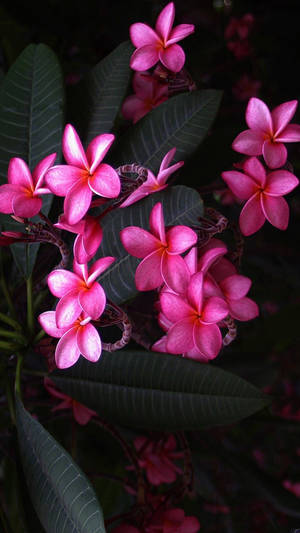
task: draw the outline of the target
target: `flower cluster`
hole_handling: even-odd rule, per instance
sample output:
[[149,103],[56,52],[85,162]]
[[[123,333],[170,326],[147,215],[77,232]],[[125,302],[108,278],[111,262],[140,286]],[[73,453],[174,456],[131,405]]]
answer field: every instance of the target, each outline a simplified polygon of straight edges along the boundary
[[247,57],[251,54],[252,50],[250,43],[248,38],[253,26],[254,22],[254,16],[250,13],[248,13],[243,16],[239,18],[232,17],[229,22],[225,30],[225,36],[227,47],[234,55],[237,60],[241,60]]

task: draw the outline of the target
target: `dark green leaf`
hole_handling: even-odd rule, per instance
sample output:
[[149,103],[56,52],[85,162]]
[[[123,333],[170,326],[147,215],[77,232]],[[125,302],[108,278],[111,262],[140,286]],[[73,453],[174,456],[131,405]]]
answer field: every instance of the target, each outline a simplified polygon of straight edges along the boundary
[[127,163],[136,162],[151,169],[154,173],[158,170],[163,157],[171,148],[176,147],[175,161],[184,160],[194,152],[206,135],[216,116],[221,98],[221,92],[214,90],[203,90],[175,96],[165,102],[153,110],[127,132],[121,139],[113,154],[114,162],[117,166]]
[[68,454],[55,440],[24,408],[21,402],[17,397],[16,404],[17,425],[22,462],[30,494],[35,508],[41,522],[47,533],[105,533],[102,512],[98,503],[93,489],[84,475]]
[[180,224],[193,225],[197,224],[197,219],[203,214],[203,203],[198,193],[192,189],[181,186],[177,186],[160,193],[156,193],[125,209],[119,209],[108,214],[104,219],[102,224],[104,232],[102,244],[98,252],[97,256],[111,256],[116,257],[116,261],[113,263],[112,267],[103,274],[100,281],[106,293],[107,297],[117,304],[121,303],[133,297],[137,292],[135,285],[134,276],[139,260],[127,253],[122,244],[119,236],[120,230],[128,226],[133,225],[149,229],[149,218],[152,207],[158,202],[162,202],[164,212],[165,226]]
[[133,427],[161,430],[189,430],[202,428],[207,426],[224,425],[240,420],[263,408],[270,402],[258,389],[235,375],[225,372],[212,365],[203,364],[171,355],[140,351],[123,351],[110,353],[104,352],[99,362],[95,364],[88,362],[82,358],[77,365],[68,371],[56,372],[53,378],[56,383],[64,392],[93,409],[112,422]]
[[[29,45],[22,53],[10,69],[0,88],[0,183],[7,183],[7,171],[9,162],[12,157],[19,157],[25,160],[32,171],[37,163],[43,158],[54,152],[58,153],[57,163],[59,162],[61,150],[61,139],[63,124],[63,98],[64,100],[62,73],[55,54],[46,45]],[[18,265],[26,278],[30,275],[37,255],[38,245],[31,246],[28,259],[26,261],[25,244],[20,244],[12,246],[13,254]],[[20,225],[6,216],[1,219],[7,230],[20,231]],[[52,194],[43,197],[43,213],[48,214],[52,201]]]

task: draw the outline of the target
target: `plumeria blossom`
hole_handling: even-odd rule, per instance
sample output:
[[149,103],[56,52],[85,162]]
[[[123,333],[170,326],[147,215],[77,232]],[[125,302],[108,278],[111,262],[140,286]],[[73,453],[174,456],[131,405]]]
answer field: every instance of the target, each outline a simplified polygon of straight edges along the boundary
[[97,416],[96,412],[88,408],[84,405],[60,391],[56,389],[53,383],[47,376],[44,380],[44,385],[47,391],[54,397],[62,400],[61,402],[52,408],[53,412],[60,410],[71,409],[73,413],[74,418],[78,424],[82,425],[86,425],[90,420],[93,416]]
[[157,78],[146,72],[135,72],[132,83],[135,94],[131,95],[126,98],[122,106],[122,112],[125,119],[130,120],[135,124],[139,120],[153,109],[168,99],[168,85],[165,83],[161,83]]
[[287,228],[289,219],[289,208],[287,202],[282,197],[290,192],[298,185],[299,181],[293,174],[285,170],[276,170],[267,174],[263,166],[257,158],[253,157],[247,160],[243,165],[244,173],[237,171],[222,172],[222,177],[235,196],[242,200],[247,200],[240,214],[239,222],[242,233],[246,236],[251,235],[260,229],[264,223],[266,219],[274,226],[279,229],[284,230]]
[[222,338],[221,333],[217,324],[228,315],[228,307],[223,298],[213,297],[204,300],[203,293],[203,272],[200,271],[192,276],[187,289],[186,300],[178,295],[166,292],[161,295],[160,301],[163,314],[170,320],[173,324],[167,333],[166,344],[166,349],[168,353],[178,354],[185,353],[190,357],[203,361],[215,358],[218,354],[222,345]]
[[147,529],[147,533],[198,533],[200,528],[200,524],[197,518],[192,516],[185,516],[184,510],[179,508],[174,508],[158,512],[151,523]]
[[183,287],[187,285],[189,278],[189,274],[188,269],[184,260],[180,255],[194,245],[197,241],[197,235],[192,229],[186,226],[174,226],[166,232],[164,222],[163,212],[161,203],[157,203],[153,208],[150,215],[150,227],[151,233],[141,228],[134,226],[130,226],[120,231],[120,236],[123,246],[130,254],[143,260],[138,266],[135,275],[135,280],[136,286],[139,291],[153,290],[159,287],[164,283],[169,287],[176,292],[180,292]]
[[73,268],[74,272],[61,269],[57,269],[51,272],[48,277],[48,285],[52,294],[60,299],[56,308],[56,322],[58,328],[70,327],[79,316],[83,312],[92,319],[95,320],[100,317],[104,310],[106,305],[106,298],[104,290],[96,280],[100,275],[105,270],[111,265],[115,258],[111,257],[107,257],[96,260],[88,272],[87,264],[80,265],[74,260]]
[[86,153],[85,152],[77,132],[71,124],[67,124],[64,131],[62,145],[63,155],[68,165],[58,165],[53,167],[47,172],[46,179],[47,185],[52,192],[58,196],[65,197],[64,206],[65,219],[68,224],[73,225],[77,223],[84,217],[90,206],[93,193],[105,198],[115,198],[119,195],[121,186],[119,177],[115,170],[109,165],[101,162],[110,148],[114,140],[114,135],[110,134],[103,134],[96,137],[89,143]]
[[296,124],[288,124],[294,115],[298,104],[297,100],[288,101],[278,106],[271,112],[265,103],[260,99],[253,97],[249,101],[246,111],[246,121],[249,129],[242,132],[237,136],[233,142],[232,147],[235,151],[252,156],[256,156],[263,155],[267,165],[272,169],[278,168],[284,165],[287,159],[287,151],[284,143],[289,142],[300,142],[300,126]]
[[79,358],[80,354],[91,362],[97,362],[101,355],[102,349],[102,345],[100,337],[95,327],[90,322],[91,318],[87,316],[83,313],[76,319],[72,325],[68,327],[58,328],[56,322],[55,311],[47,311],[38,316],[40,325],[48,335],[60,339],[56,347],[55,354],[55,360],[58,368],[63,369],[68,368],[75,364]]
[[51,194],[51,189],[44,187],[44,178],[47,171],[53,165],[57,153],[53,153],[40,161],[35,168],[32,175],[26,162],[20,158],[15,157],[10,160],[8,171],[8,184],[0,185],[0,212],[7,214],[13,214],[18,217],[30,218],[38,214],[42,207],[42,200],[40,196],[46,194]]
[[194,25],[190,24],[181,24],[172,28],[175,16],[175,10],[174,3],[170,1],[161,12],[156,21],[155,30],[143,23],[136,23],[130,26],[130,37],[133,44],[137,49],[133,54],[130,61],[130,66],[133,70],[140,71],[145,71],[152,67],[159,61],[169,70],[173,72],[179,72],[182,68],[185,62],[185,54],[181,47],[176,43],[194,32]]
[[176,163],[171,166],[169,166],[176,153],[176,148],[172,148],[164,157],[161,163],[157,177],[148,169],[148,175],[146,181],[131,194],[129,196],[121,205],[120,207],[124,208],[153,193],[160,191],[164,189],[168,186],[166,182],[172,174],[184,165],[184,161],[180,161]]
[[176,451],[176,439],[172,434],[166,439],[162,439],[158,441],[150,440],[143,436],[137,437],[134,441],[134,445],[137,451],[139,466],[144,469],[145,469],[147,478],[150,484],[156,486],[160,485],[162,483],[172,483],[176,480],[177,474],[182,472],[180,468],[174,463],[174,460],[183,457],[183,452]]
[[65,215],[61,215],[58,222],[54,226],[72,233],[76,233],[77,236],[74,242],[73,249],[74,257],[78,264],[83,264],[88,263],[95,255],[101,243],[103,235],[102,229],[97,218],[88,215],[77,223],[73,225],[67,223]]

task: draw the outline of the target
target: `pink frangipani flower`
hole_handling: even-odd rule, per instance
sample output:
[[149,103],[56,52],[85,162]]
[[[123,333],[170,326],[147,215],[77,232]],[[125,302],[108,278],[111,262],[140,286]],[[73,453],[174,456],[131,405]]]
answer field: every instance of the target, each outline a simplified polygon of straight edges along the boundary
[[285,170],[275,170],[267,175],[263,166],[257,158],[253,157],[247,160],[244,164],[244,173],[237,171],[222,172],[222,177],[235,196],[242,200],[247,200],[241,212],[239,222],[242,233],[246,236],[251,235],[260,229],[264,223],[266,219],[274,226],[279,229],[283,230],[287,229],[289,217],[289,208],[287,202],[281,197],[292,191],[299,183],[298,179],[291,173]]
[[57,153],[53,153],[40,161],[35,168],[32,175],[27,164],[20,158],[15,157],[10,160],[8,171],[8,184],[0,185],[0,212],[7,214],[13,214],[18,217],[30,218],[38,214],[42,207],[42,199],[39,197],[44,194],[51,194],[51,190],[43,186],[44,177],[49,168],[53,165]]
[[70,327],[58,328],[56,322],[55,311],[48,311],[43,313],[38,317],[40,325],[48,335],[60,339],[56,347],[55,354],[55,360],[58,368],[63,369],[68,368],[76,363],[81,353],[87,359],[92,362],[97,362],[101,355],[102,345],[100,337],[95,327],[90,322],[91,318],[82,313],[74,322]]
[[146,530],[149,533],[198,533],[200,528],[200,524],[197,518],[192,516],[185,516],[184,510],[179,508],[173,508],[162,511],[158,511],[153,520]]
[[46,179],[47,185],[52,192],[58,196],[65,196],[64,207],[64,211],[66,222],[71,225],[78,223],[84,216],[89,209],[92,199],[92,195],[95,194],[105,198],[116,198],[120,192],[120,180],[118,175],[114,169],[109,165],[101,162],[114,141],[114,135],[110,134],[103,134],[96,137],[91,141],[85,153],[79,137],[72,125],[67,124],[64,131],[62,145],[63,155],[68,165],[58,165],[53,167],[47,172]]
[[259,99],[254,97],[249,100],[246,112],[246,121],[249,129],[242,132],[233,141],[232,148],[238,152],[252,156],[256,156],[263,155],[267,165],[273,169],[279,168],[285,164],[287,157],[287,151],[284,142],[300,142],[300,126],[296,124],[288,124],[295,113],[298,104],[297,100],[288,101],[278,106],[271,112],[265,103]]
[[180,161],[170,166],[171,161],[175,155],[176,151],[176,148],[172,148],[164,157],[161,163],[157,177],[155,177],[151,170],[148,170],[147,180],[131,194],[129,196],[121,205],[120,207],[124,208],[153,193],[160,191],[164,189],[168,186],[166,183],[171,174],[175,172],[184,165],[184,161]]
[[134,443],[138,456],[138,461],[141,468],[145,469],[148,481],[152,485],[157,486],[163,483],[172,483],[176,480],[177,474],[182,472],[180,468],[173,462],[175,459],[182,458],[184,454],[175,450],[177,446],[175,437],[171,435],[166,439],[161,439],[158,441],[150,440],[143,436],[135,438]]
[[56,322],[58,328],[70,327],[83,311],[94,320],[100,317],[104,310],[106,305],[106,298],[105,293],[100,284],[95,281],[100,275],[105,270],[111,265],[115,258],[111,257],[97,259],[88,272],[87,264],[78,264],[74,259],[74,272],[62,269],[58,269],[51,272],[48,277],[48,285],[52,294],[60,299],[57,305],[56,312]]
[[67,223],[65,215],[61,215],[58,223],[54,224],[55,227],[77,234],[77,236],[74,242],[73,249],[74,256],[77,263],[82,264],[88,263],[95,255],[101,243],[103,235],[102,229],[97,218],[90,216],[85,217],[77,223],[73,225]]
[[203,361],[215,358],[221,349],[222,341],[222,337],[217,324],[228,315],[228,307],[224,299],[218,297],[214,297],[204,300],[203,293],[203,272],[198,272],[192,276],[187,289],[186,300],[180,296],[166,292],[162,294],[160,300],[163,314],[174,324],[167,332],[166,347],[168,353],[178,354],[185,353],[189,356]]
[[183,67],[185,60],[185,54],[181,47],[176,43],[184,38],[194,32],[194,25],[190,24],[180,24],[172,29],[175,16],[175,10],[174,3],[170,1],[161,12],[156,21],[155,30],[143,23],[136,23],[130,26],[130,37],[133,44],[137,49],[133,54],[130,61],[130,66],[133,70],[140,71],[145,71],[152,67],[159,61],[169,70],[173,72],[179,72]]
[[66,409],[71,409],[73,413],[74,418],[78,424],[82,425],[86,425],[90,420],[93,416],[97,416],[96,412],[88,408],[84,405],[60,391],[56,389],[53,383],[47,376],[44,380],[44,385],[47,390],[53,397],[58,398],[62,400],[59,404],[52,408],[53,412]]
[[161,203],[157,203],[153,208],[150,215],[150,227],[151,233],[141,228],[134,226],[130,226],[120,231],[120,237],[123,245],[127,252],[136,257],[144,259],[138,266],[135,275],[136,288],[140,291],[154,290],[159,287],[164,283],[169,287],[176,292],[181,292],[183,287],[187,285],[189,278],[188,268],[184,260],[180,255],[194,245],[197,241],[197,235],[192,229],[186,226],[174,226],[166,232],[164,223],[163,212]]
[[136,72],[133,77],[133,87],[135,94],[127,96],[122,106],[122,112],[125,119],[130,120],[135,124],[139,120],[153,109],[168,99],[168,86],[166,83],[162,83],[149,73],[145,72]]

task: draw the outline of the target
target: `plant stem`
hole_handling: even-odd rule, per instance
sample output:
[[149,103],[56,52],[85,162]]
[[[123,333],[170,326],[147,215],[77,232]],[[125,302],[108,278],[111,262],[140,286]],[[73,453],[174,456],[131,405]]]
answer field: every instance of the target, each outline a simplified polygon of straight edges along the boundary
[[26,346],[27,345],[27,341],[25,337],[19,332],[5,330],[1,328],[0,329],[0,336],[10,338],[15,339],[19,341]]
[[12,353],[19,349],[21,349],[20,348],[19,344],[13,343],[11,341],[11,343],[4,341],[0,340],[0,348],[2,348],[4,350],[8,351]]
[[26,368],[23,368],[22,371],[24,374],[33,375],[31,376],[47,377],[48,375],[48,373],[46,372],[35,370],[30,369]]
[[19,397],[22,398],[21,387],[21,372],[23,364],[23,357],[19,352],[17,355],[18,357],[16,370],[15,383],[15,390],[17,394],[18,392]]
[[0,321],[1,321],[9,325],[15,329],[16,330],[21,330],[22,328],[20,324],[15,320],[8,316],[3,313],[0,312]]
[[32,287],[32,276],[31,276],[26,280],[27,294],[27,321],[28,329],[30,334],[33,335],[34,331],[34,319],[33,308]]

